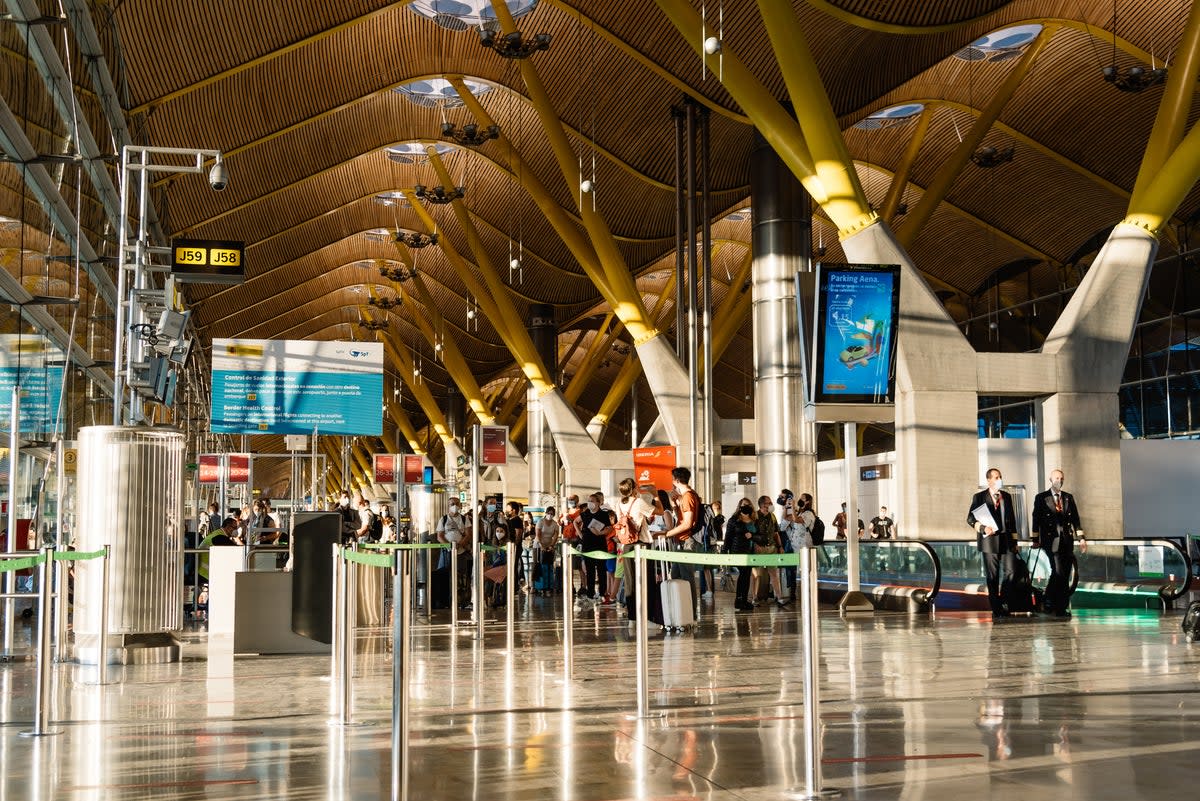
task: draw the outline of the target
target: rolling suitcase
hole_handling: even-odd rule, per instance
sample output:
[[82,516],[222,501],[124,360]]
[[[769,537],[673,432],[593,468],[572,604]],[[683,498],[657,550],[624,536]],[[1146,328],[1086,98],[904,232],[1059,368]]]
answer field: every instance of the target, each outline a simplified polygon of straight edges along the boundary
[[1035,594],[1027,561],[1017,552],[1013,557],[1013,569],[1011,574],[1005,578],[1001,590],[1001,597],[1005,607],[1011,615],[1032,615],[1035,610]]
[[680,631],[695,624],[694,607],[691,589],[691,582],[680,579],[669,579],[661,582],[660,586],[663,626],[670,631]]
[[1186,641],[1190,643],[1200,637],[1200,601],[1193,601],[1188,606],[1181,625]]
[[555,568],[553,563],[545,563],[540,561],[535,564],[534,569],[535,575],[533,584],[535,593],[546,595],[550,595],[553,591],[555,584]]
[[450,589],[450,567],[441,567],[433,571],[432,578],[432,591],[431,604],[433,609],[448,609],[450,605],[451,594]]

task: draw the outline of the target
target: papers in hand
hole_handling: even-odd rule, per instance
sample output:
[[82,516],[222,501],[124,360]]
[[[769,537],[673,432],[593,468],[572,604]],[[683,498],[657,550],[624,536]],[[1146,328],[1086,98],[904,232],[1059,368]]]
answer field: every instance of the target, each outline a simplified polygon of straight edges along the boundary
[[590,521],[588,529],[598,535],[602,533],[606,527],[605,523],[601,519],[595,518]]
[[977,523],[981,524],[986,528],[990,528],[994,531],[998,530],[999,526],[992,515],[990,507],[985,503],[972,510],[972,514]]

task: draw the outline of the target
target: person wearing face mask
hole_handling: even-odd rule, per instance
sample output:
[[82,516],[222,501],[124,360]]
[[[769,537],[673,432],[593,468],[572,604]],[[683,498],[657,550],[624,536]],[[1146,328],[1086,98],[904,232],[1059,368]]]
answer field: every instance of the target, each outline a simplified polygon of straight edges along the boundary
[[[743,498],[730,517],[725,530],[724,547],[725,553],[738,554],[752,554],[754,550],[753,538],[757,530],[754,503],[750,498]],[[739,567],[735,595],[735,611],[753,611],[754,605],[748,601],[752,571],[750,567]]]
[[977,535],[977,548],[981,555],[986,579],[989,604],[994,618],[1005,618],[1011,615],[1002,602],[1000,591],[1000,578],[1002,569],[1005,576],[1013,576],[1017,534],[1013,502],[1010,494],[1004,491],[1001,471],[993,466],[986,473],[987,488],[973,495],[966,523],[975,530]]
[[[607,551],[607,535],[611,530],[613,520],[610,512],[602,508],[602,496],[596,493],[589,496],[585,507],[580,514],[581,550],[585,552]],[[605,601],[602,592],[605,588],[606,574],[605,559],[583,558],[585,565],[585,583],[584,594],[579,601],[583,608]]]
[[1051,571],[1045,591],[1044,613],[1070,619],[1071,614],[1068,608],[1070,601],[1069,577],[1075,538],[1083,539],[1079,512],[1073,495],[1063,489],[1065,475],[1062,470],[1056,468],[1050,472],[1050,487],[1035,496],[1032,514],[1032,545],[1044,550],[1050,564]]
[[554,506],[546,507],[544,516],[534,526],[537,560],[534,567],[533,585],[535,593],[541,595],[550,595],[555,587],[554,576],[555,557],[560,535],[560,528]]

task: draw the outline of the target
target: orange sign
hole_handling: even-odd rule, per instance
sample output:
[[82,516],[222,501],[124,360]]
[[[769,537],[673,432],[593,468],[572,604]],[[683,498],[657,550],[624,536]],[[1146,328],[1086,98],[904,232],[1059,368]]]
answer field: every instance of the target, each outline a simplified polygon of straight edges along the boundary
[[396,459],[395,455],[389,454],[374,454],[374,482],[380,484],[389,484],[396,482]]
[[677,455],[677,448],[673,446],[657,446],[651,447],[637,448],[633,450],[634,478],[638,485],[653,484],[656,488],[669,491],[672,486],[671,470],[678,466]]
[[422,483],[423,474],[422,470],[423,466],[423,456],[415,454],[405,454],[403,463],[404,471],[404,482],[417,484]]
[[248,484],[250,480],[250,454],[228,454],[228,482],[231,484]]
[[218,454],[200,454],[198,461],[198,480],[200,484],[219,484],[221,471],[221,456]]

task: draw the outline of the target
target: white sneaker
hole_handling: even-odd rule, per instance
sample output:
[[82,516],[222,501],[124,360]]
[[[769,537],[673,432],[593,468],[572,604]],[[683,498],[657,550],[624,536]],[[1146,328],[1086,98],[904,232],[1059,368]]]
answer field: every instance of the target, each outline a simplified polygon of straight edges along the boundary
[[710,590],[703,593],[702,596],[703,599],[710,600],[714,598],[713,592]]

